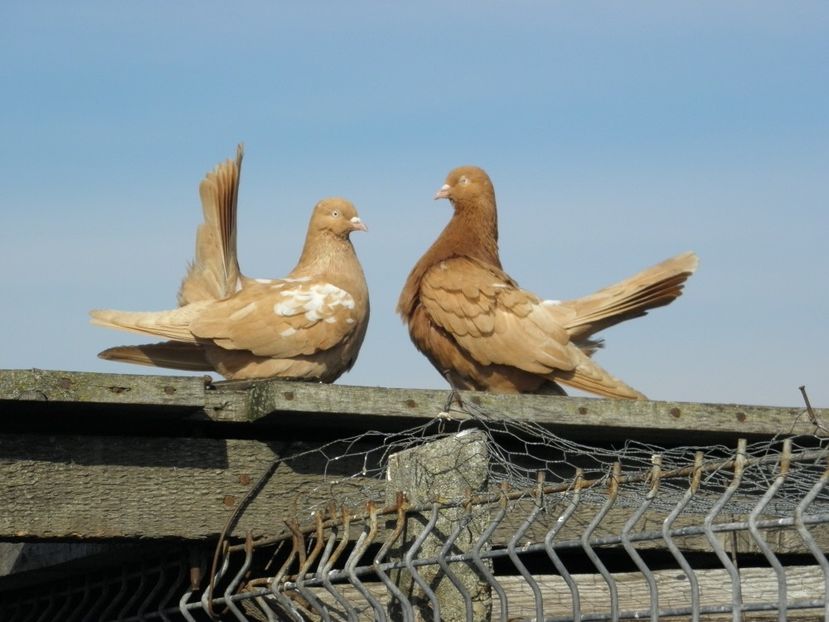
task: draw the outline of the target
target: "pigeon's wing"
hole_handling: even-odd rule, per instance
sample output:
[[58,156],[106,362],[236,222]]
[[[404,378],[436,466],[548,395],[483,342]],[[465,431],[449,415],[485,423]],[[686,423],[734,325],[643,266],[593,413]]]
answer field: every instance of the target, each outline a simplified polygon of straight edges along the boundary
[[178,295],[178,301],[180,306],[203,300],[220,300],[231,296],[240,287],[240,272],[238,263],[236,243],[237,233],[236,221],[238,192],[243,152],[241,143],[237,148],[236,159],[223,162],[207,175],[200,185],[200,195],[203,211],[204,221],[197,230],[195,256],[181,285]]
[[533,294],[518,287],[512,279],[501,270],[470,258],[461,257],[441,261],[427,271],[421,282],[420,301],[432,322],[450,334],[458,344],[482,365],[499,364],[512,366],[529,372],[542,374],[557,370],[572,370],[576,363],[567,332],[552,318],[546,305]]
[[285,358],[316,353],[333,347],[357,334],[362,322],[353,297],[348,292],[324,281],[286,279],[267,281],[246,281],[244,288],[230,299],[218,302],[200,314],[191,326],[192,333],[200,339],[213,341],[216,345],[229,350],[247,350],[259,356]]

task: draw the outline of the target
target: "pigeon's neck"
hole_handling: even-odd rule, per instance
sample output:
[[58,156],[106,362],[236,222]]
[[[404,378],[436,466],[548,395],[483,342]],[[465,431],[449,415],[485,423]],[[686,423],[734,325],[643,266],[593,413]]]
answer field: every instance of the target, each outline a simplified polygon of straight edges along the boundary
[[433,247],[442,256],[434,257],[435,262],[455,256],[462,256],[471,257],[501,268],[498,246],[497,212],[494,199],[477,201],[473,208],[457,202],[454,206],[455,210],[452,218]]
[[329,282],[340,287],[352,285],[351,281],[359,282],[363,275],[362,268],[358,260],[352,244],[349,239],[325,232],[317,236],[307,239],[297,265],[291,273],[292,277],[324,275]]
[[421,282],[426,272],[433,266],[445,260],[457,257],[470,257],[501,270],[501,264],[498,251],[497,215],[494,198],[482,205],[480,201],[473,207],[456,203],[454,215],[438,238],[411,271],[400,297],[397,309],[404,317],[408,317],[414,312]]

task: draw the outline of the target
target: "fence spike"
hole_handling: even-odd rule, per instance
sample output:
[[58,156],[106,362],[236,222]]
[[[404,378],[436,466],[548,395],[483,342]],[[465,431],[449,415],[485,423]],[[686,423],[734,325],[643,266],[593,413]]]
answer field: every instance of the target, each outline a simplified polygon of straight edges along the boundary
[[784,442],[780,460],[780,467],[779,472],[772,484],[749,514],[748,519],[749,533],[773,569],[777,577],[778,589],[778,622],[785,622],[786,617],[787,592],[785,571],[782,565],[761,534],[757,524],[760,515],[782,486],[789,471],[792,441],[788,437]]
[[621,472],[621,465],[618,461],[613,464],[609,477],[607,495],[607,499],[599,511],[593,518],[581,537],[581,545],[586,554],[603,578],[608,586],[610,596],[611,618],[614,622],[618,621],[619,617],[618,591],[615,580],[606,567],[601,561],[590,543],[590,539],[593,533],[615,503],[617,497]]

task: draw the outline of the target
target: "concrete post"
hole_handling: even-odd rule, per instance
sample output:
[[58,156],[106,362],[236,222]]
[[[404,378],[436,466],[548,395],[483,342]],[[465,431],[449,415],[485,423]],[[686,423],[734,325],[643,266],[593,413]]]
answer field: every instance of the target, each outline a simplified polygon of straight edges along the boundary
[[[411,506],[459,501],[485,491],[488,478],[488,453],[486,435],[474,429],[389,456],[387,499],[392,504],[398,491],[403,491]],[[435,592],[439,603],[441,621],[450,622],[466,621],[466,607],[464,598],[437,564],[418,567],[418,572]],[[471,595],[474,620],[489,620],[491,609],[490,586],[480,577],[474,563],[451,563],[450,568]],[[463,506],[441,509],[436,525],[417,553],[417,558],[435,557],[468,511]],[[403,593],[409,597],[418,619],[433,620],[434,616],[429,600],[405,570],[391,575]],[[449,554],[461,554],[470,550],[489,523],[489,511],[475,506],[474,516],[455,541]],[[429,511],[410,515],[397,549],[392,552],[392,559],[402,559],[430,519]],[[392,602],[390,606],[392,619],[399,619],[399,603]]]

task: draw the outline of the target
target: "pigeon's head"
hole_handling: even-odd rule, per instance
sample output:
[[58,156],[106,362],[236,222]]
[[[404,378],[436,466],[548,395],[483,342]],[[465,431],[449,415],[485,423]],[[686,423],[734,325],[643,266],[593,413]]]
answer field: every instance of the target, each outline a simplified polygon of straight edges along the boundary
[[448,175],[444,184],[434,196],[435,199],[448,198],[457,208],[458,205],[478,203],[482,199],[494,198],[494,190],[490,178],[483,169],[473,166],[462,166],[451,171]]
[[312,217],[312,228],[318,230],[328,230],[339,236],[347,238],[352,231],[367,231],[367,227],[361,220],[354,205],[348,200],[338,197],[331,197],[319,201],[315,207]]

